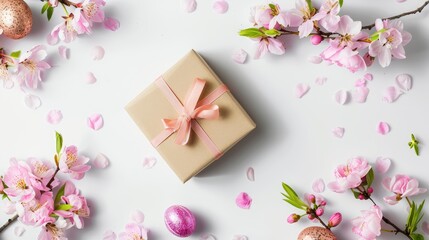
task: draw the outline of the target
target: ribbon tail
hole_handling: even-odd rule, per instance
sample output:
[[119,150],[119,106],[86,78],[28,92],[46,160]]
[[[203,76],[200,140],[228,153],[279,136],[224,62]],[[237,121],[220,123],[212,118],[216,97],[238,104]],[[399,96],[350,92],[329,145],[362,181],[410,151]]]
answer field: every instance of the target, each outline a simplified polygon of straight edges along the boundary
[[190,137],[191,129],[191,124],[189,121],[183,120],[180,124],[180,126],[177,132],[177,134],[175,142],[176,144],[185,145],[188,143]]

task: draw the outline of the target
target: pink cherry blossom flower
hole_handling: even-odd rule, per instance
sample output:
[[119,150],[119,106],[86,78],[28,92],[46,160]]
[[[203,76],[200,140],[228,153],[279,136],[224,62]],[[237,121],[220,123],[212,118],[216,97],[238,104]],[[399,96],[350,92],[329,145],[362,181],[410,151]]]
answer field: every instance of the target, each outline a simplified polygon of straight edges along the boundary
[[271,29],[280,29],[281,25],[283,27],[287,27],[291,26],[294,27],[299,26],[301,19],[302,18],[298,16],[290,11],[282,11],[279,6],[278,4],[273,4],[275,8],[274,12],[271,8],[271,13],[272,17],[269,23],[268,28]]
[[340,165],[335,169],[335,173],[336,180],[328,184],[328,186],[332,191],[337,192],[343,192],[349,189],[355,188],[359,186],[362,182],[362,180],[367,174],[370,171],[371,167],[368,163],[367,160],[361,157],[355,157],[348,161],[347,165]]
[[254,58],[258,59],[263,56],[268,52],[269,52],[276,55],[281,55],[285,53],[285,49],[283,45],[280,41],[280,40],[273,38],[256,38],[259,42]]
[[20,221],[26,225],[39,226],[44,225],[48,223],[54,223],[56,219],[50,216],[53,212],[54,208],[53,192],[49,191],[42,194],[39,198],[35,198],[29,202],[24,204],[17,204],[17,212],[20,217]]
[[49,0],[49,4],[53,7],[57,7],[58,5],[58,0]]
[[82,8],[83,12],[83,14],[88,21],[92,24],[92,22],[103,22],[105,18],[105,15],[103,9],[106,3],[105,0],[84,0],[83,2],[79,4]]
[[[47,162],[45,162],[35,158],[28,158],[27,162],[31,169],[32,175],[33,173],[34,178],[30,179],[32,180],[32,186],[37,189],[42,191],[46,191],[49,190],[47,186],[48,183],[54,174],[55,171],[51,164]],[[57,186],[59,182],[58,181],[54,181],[51,183],[51,187],[53,187]]]
[[338,212],[337,212],[333,214],[330,218],[328,222],[328,226],[332,227],[336,227],[337,226],[341,223],[342,219],[342,214]]
[[308,5],[306,1],[307,0],[297,0],[295,3],[296,9],[292,9],[291,11],[291,15],[298,16],[300,20],[296,22],[289,24],[292,26],[296,24],[298,25],[299,37],[301,38],[306,37],[313,31],[314,27],[314,21],[317,21],[323,18],[325,15],[321,13],[318,13],[314,15],[313,14]]
[[55,45],[60,40],[66,43],[71,43],[69,42],[75,41],[74,40],[78,34],[76,30],[73,25],[73,20],[74,16],[75,15],[71,14],[69,16],[65,18],[64,22],[61,23],[54,27],[54,28],[48,36],[47,40],[50,45]]
[[82,229],[84,225],[84,221],[83,218],[88,218],[90,215],[90,210],[88,206],[87,201],[84,197],[76,194],[70,194],[72,195],[64,196],[60,199],[65,202],[65,204],[71,205],[71,209],[67,211],[61,210],[59,210],[55,211],[56,214],[65,218],[67,218],[71,220],[72,224],[75,224],[78,229]]
[[87,157],[78,155],[78,152],[77,147],[72,145],[73,146],[66,147],[65,150],[60,159],[59,166],[61,172],[67,173],[71,174],[71,177],[75,179],[79,180],[83,178],[86,172],[90,170],[91,166],[85,164],[90,160]]
[[119,235],[119,240],[147,240],[147,233],[148,233],[147,229],[146,229],[138,224],[134,223],[130,223],[125,226],[125,232],[121,232]]
[[251,10],[251,14],[250,21],[254,26],[269,28],[269,25],[273,17],[273,14],[271,8],[267,5],[260,5],[258,6],[254,6]]
[[116,31],[120,27],[120,23],[117,19],[108,17],[106,17],[103,23],[104,28],[112,31]]
[[340,13],[340,8],[339,1],[337,0],[326,0],[322,5],[320,8],[319,13],[323,14],[323,18],[319,20],[319,24],[323,27],[330,32],[334,32],[337,30],[339,22],[340,22],[340,16],[338,16],[339,11]]
[[42,229],[40,233],[39,232],[38,240],[68,240],[64,233],[63,228],[65,228],[66,227],[61,224],[59,224],[59,220],[56,220],[58,221],[53,224],[49,223],[42,227]]
[[39,81],[42,82],[41,73],[43,72],[51,67],[48,63],[44,61],[47,55],[46,47],[42,45],[38,45],[33,48],[24,55],[18,66],[18,80],[22,86],[27,86],[25,87],[36,89]]
[[92,23],[85,15],[83,9],[77,7],[71,15],[73,15],[72,21],[72,26],[78,34],[87,34],[91,33],[92,29],[91,30],[92,24]]
[[11,197],[20,197],[20,202],[29,202],[35,197],[36,193],[32,186],[32,183],[35,177],[32,175],[30,166],[26,162],[20,161],[19,162],[15,159],[10,159],[10,165],[5,174],[3,180],[8,187],[2,191]]
[[361,240],[375,240],[377,236],[381,235],[381,222],[383,215],[380,207],[376,206],[372,206],[370,210],[365,210],[361,211],[362,215],[352,220],[352,225],[353,225],[352,229],[353,233],[359,235]]
[[384,197],[384,201],[390,205],[394,205],[404,198],[410,197],[416,195],[423,193],[428,190],[424,188],[419,188],[419,183],[416,179],[408,177],[410,176],[402,175],[398,174],[392,178],[387,178],[383,180],[383,186],[388,190],[395,194],[394,196]]

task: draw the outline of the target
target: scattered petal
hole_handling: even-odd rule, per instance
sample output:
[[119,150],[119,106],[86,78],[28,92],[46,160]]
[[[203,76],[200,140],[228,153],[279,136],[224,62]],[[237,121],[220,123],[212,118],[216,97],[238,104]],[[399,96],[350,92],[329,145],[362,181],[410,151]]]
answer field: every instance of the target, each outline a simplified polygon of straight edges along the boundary
[[243,192],[241,192],[236,198],[236,202],[237,206],[243,209],[249,209],[252,203],[252,199],[247,193]]
[[248,180],[253,182],[254,181],[255,181],[254,173],[254,169],[251,167],[249,167],[247,171],[247,178]]
[[213,7],[213,9],[216,13],[223,14],[227,12],[229,7],[228,2],[227,2],[224,0],[215,0],[215,1],[212,7]]
[[342,138],[344,135],[345,129],[341,127],[337,127],[333,129],[332,128],[332,133],[335,137],[340,138]]
[[112,31],[116,31],[120,27],[120,23],[117,19],[113,18],[111,18],[107,17],[107,19],[106,17],[103,23],[104,28],[105,28]]
[[92,129],[97,131],[98,130],[102,128],[104,124],[104,122],[103,118],[101,114],[93,114],[93,115],[87,118],[87,125]]
[[356,86],[354,87],[365,87],[367,83],[368,82],[364,79],[360,79],[356,80],[356,81],[354,85]]
[[200,236],[200,240],[216,240],[216,238],[211,234],[205,233]]
[[19,226],[18,226],[14,228],[14,232],[15,236],[20,237],[22,236],[25,231],[25,229],[23,227]]
[[366,102],[368,94],[369,94],[369,88],[363,86],[361,87],[356,87],[354,91],[353,92],[353,99],[355,102],[362,103]]
[[34,110],[40,107],[41,105],[41,99],[37,96],[31,94],[27,94],[24,100],[27,107]]
[[235,51],[232,56],[232,59],[237,63],[242,64],[246,61],[248,54],[247,52],[242,49],[238,49],[240,50]]
[[156,163],[157,163],[157,159],[154,157],[147,157],[143,160],[142,164],[144,169],[149,169],[153,168]]
[[323,180],[323,179],[320,178],[316,180],[313,183],[312,188],[315,193],[321,193],[325,191],[325,184]]
[[348,91],[344,90],[340,90],[335,93],[334,98],[337,103],[341,105],[345,105],[343,104],[347,103],[348,99],[348,95],[349,95]]
[[309,85],[303,83],[299,83],[296,87],[295,92],[297,98],[302,98],[310,89]]
[[196,0],[182,0],[182,4],[183,8],[187,13],[191,13],[195,11],[197,7],[197,3]]
[[327,77],[317,77],[315,80],[315,82],[316,84],[321,86],[325,84],[327,81]]
[[14,86],[14,82],[11,80],[3,80],[3,87],[6,89],[12,89]]
[[69,48],[66,47],[62,45],[58,47],[58,52],[61,57],[67,60],[69,59]]
[[248,240],[248,237],[244,235],[234,235],[232,240]]
[[109,230],[105,232],[103,236],[103,240],[116,240],[117,238],[116,234],[113,231]]
[[377,172],[381,173],[382,174],[386,173],[389,169],[391,165],[391,160],[389,158],[379,157],[376,160],[376,168]]
[[426,235],[429,235],[429,223],[426,221],[425,220],[422,224],[422,229]]
[[319,64],[324,60],[319,56],[312,56],[308,58],[308,61],[314,64]]
[[141,211],[137,210],[135,211],[131,214],[131,220],[138,224],[142,224],[144,221],[145,217],[143,213]]
[[373,79],[373,75],[371,73],[367,73],[364,75],[364,79],[368,81],[372,81]]
[[62,112],[59,110],[52,110],[48,113],[47,118],[47,122],[53,125],[60,123],[63,117]]
[[382,99],[383,102],[391,103],[397,100],[402,93],[396,87],[392,86],[390,86],[384,91]]
[[380,122],[378,125],[377,132],[383,135],[384,135],[390,132],[390,127],[388,123],[384,122]]
[[92,72],[88,72],[86,78],[86,83],[90,84],[94,84],[97,80],[93,73]]
[[401,74],[396,77],[396,83],[399,89],[400,89],[405,92],[410,90],[412,87],[412,77],[410,75],[406,74]]
[[103,59],[105,52],[104,48],[100,46],[96,46],[94,49],[94,53],[93,51],[94,55],[93,60],[99,60]]
[[92,161],[92,165],[96,168],[99,169],[103,169],[108,167],[110,163],[109,159],[103,154],[99,153]]

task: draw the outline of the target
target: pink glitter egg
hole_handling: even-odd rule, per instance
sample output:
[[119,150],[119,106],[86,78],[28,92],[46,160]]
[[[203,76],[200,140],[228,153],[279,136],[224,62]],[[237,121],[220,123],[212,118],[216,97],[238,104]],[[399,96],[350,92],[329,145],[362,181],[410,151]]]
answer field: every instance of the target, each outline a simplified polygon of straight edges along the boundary
[[194,216],[190,210],[183,206],[177,205],[173,205],[166,210],[164,216],[164,220],[167,228],[170,232],[179,237],[187,237],[191,235],[194,231],[196,227],[196,221]]

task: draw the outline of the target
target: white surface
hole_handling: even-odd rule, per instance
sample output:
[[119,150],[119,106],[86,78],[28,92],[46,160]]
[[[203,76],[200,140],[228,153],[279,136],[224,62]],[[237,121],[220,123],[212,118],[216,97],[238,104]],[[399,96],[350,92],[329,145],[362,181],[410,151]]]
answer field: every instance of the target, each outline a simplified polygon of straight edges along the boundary
[[[242,66],[231,61],[232,52],[242,47],[253,56],[254,42],[236,35],[241,28],[249,27],[249,8],[263,0],[230,1],[230,10],[222,16],[211,11],[212,1],[200,1],[196,12],[188,14],[181,10],[179,1],[163,0],[152,1],[110,0],[107,6],[107,14],[120,19],[121,27],[116,33],[99,29],[90,36],[85,36],[68,45],[71,50],[70,61],[59,58],[56,47],[49,47],[49,59],[54,68],[47,73],[42,88],[34,92],[42,98],[43,106],[34,112],[24,105],[24,94],[16,88],[12,90],[0,89],[1,124],[0,129],[0,173],[5,171],[12,155],[21,159],[31,156],[50,159],[54,151],[54,129],[62,133],[66,144],[76,144],[88,156],[95,157],[100,151],[112,161],[108,169],[90,171],[83,181],[75,183],[90,200],[92,215],[84,230],[69,232],[70,239],[101,239],[105,230],[122,231],[132,211],[139,209],[145,213],[145,226],[150,229],[150,240],[178,239],[168,232],[163,223],[163,211],[172,204],[183,204],[197,215],[198,229],[189,239],[198,239],[202,233],[212,233],[220,240],[232,239],[234,234],[245,234],[251,239],[295,239],[302,227],[312,225],[307,221],[292,226],[286,223],[287,216],[295,210],[281,200],[281,181],[289,182],[300,194],[310,191],[313,180],[322,177],[327,183],[333,179],[332,173],[335,166],[356,155],[367,157],[373,164],[378,156],[391,157],[394,166],[387,174],[404,173],[416,177],[427,187],[429,116],[427,109],[429,86],[428,76],[429,8],[422,14],[404,18],[405,28],[413,34],[413,40],[406,48],[407,60],[393,62],[389,68],[372,67],[368,71],[374,74],[374,81],[369,83],[370,92],[367,103],[339,105],[333,100],[334,93],[341,89],[352,90],[355,80],[365,73],[350,74],[347,70],[323,64],[315,65],[308,62],[308,57],[318,54],[326,45],[314,47],[306,40],[289,39],[285,56],[269,56],[257,61],[250,59]],[[158,76],[192,48],[200,52],[258,124],[257,129],[222,158],[186,184],[182,184],[150,145],[124,110],[124,106]],[[345,0],[343,12],[367,24],[378,16],[388,16],[418,7],[422,1],[409,1],[401,5],[394,0],[374,1],[370,0],[352,1]],[[327,215],[338,210],[343,211],[345,223],[336,231],[341,239],[357,239],[350,231],[349,220],[359,215],[359,210],[369,208],[371,203],[354,200],[351,194],[336,194],[326,190],[325,195],[328,201]],[[43,42],[50,29],[60,20],[57,14],[50,23],[38,14],[41,4],[37,1],[30,3],[34,13],[35,29],[31,35],[20,41],[1,40],[8,49],[29,49],[35,44]],[[395,75],[408,72],[414,77],[413,89],[393,104],[381,103],[382,90],[394,83]],[[401,224],[405,222],[405,203],[392,207],[383,206],[385,214]],[[96,133],[86,126],[86,118],[93,113],[104,114],[105,127]],[[235,197],[244,190],[254,199],[250,210],[239,209],[235,204]],[[52,126],[46,122],[46,115],[52,109],[61,109],[65,119],[58,125]],[[407,145],[411,133],[415,133],[421,141],[421,156],[417,158]],[[295,97],[295,86],[301,82],[310,84],[312,90],[300,100]],[[146,156],[157,156],[158,162],[153,169],[143,170],[141,163]],[[98,44],[106,49],[105,59],[93,62],[92,50]],[[375,131],[379,121],[387,121],[393,129],[385,137]],[[26,230],[21,239],[34,240],[40,230],[25,226]],[[331,129],[338,126],[345,127],[344,139],[333,138]],[[93,85],[85,84],[87,71],[92,71],[99,80]],[[246,170],[250,165],[255,169],[256,182],[246,180]],[[329,77],[325,86],[317,86],[313,81],[319,76]],[[17,224],[5,232],[1,239],[15,239],[13,229]],[[387,192],[378,187],[374,197],[379,201]],[[387,235],[383,239],[404,239]],[[0,214],[1,223],[7,216]]]

